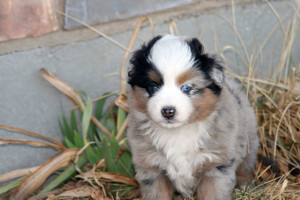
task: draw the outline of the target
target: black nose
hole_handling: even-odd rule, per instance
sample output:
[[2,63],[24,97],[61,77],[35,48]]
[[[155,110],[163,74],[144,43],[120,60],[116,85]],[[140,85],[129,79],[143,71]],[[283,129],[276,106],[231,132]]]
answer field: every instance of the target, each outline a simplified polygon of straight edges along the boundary
[[173,107],[164,107],[161,111],[162,115],[166,118],[169,119],[173,118],[175,114],[175,108]]

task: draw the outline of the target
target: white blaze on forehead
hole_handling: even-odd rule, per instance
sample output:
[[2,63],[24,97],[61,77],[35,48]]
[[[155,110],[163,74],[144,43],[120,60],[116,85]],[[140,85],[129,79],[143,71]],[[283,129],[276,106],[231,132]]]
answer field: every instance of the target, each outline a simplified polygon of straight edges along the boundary
[[163,76],[165,84],[169,84],[174,81],[179,74],[193,66],[193,61],[192,54],[188,45],[184,40],[184,38],[170,35],[167,35],[162,38],[156,42],[151,51],[151,56],[150,60],[160,72]]

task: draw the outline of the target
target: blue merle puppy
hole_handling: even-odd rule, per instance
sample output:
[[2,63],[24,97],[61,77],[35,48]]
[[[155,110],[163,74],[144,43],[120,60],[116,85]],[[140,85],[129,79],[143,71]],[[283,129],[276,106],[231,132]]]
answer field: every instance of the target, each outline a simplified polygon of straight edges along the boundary
[[246,185],[251,178],[259,143],[255,114],[246,96],[237,83],[233,80],[225,76],[223,67],[212,57],[205,53],[202,45],[198,39],[167,35],[154,37],[149,43],[145,44],[132,55],[128,81],[131,87],[128,96],[130,110],[128,131],[127,135],[133,157],[133,161],[136,172],[136,178],[140,184],[142,193],[146,200],[165,200],[172,199],[174,193],[177,192],[188,198],[196,194],[198,199],[209,200],[227,200],[232,199],[232,193],[236,184]]

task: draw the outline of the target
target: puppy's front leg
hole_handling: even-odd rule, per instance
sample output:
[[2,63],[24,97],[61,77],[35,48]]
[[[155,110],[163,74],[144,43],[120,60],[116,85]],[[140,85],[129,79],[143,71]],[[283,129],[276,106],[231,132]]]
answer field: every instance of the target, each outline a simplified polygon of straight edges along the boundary
[[137,167],[136,168],[136,178],[138,181],[140,185],[141,190],[145,200],[171,200],[174,192],[174,189],[171,182],[170,181],[163,172],[157,169],[145,169]]
[[197,191],[197,199],[202,200],[231,200],[232,198],[232,193],[234,188],[236,184],[236,180],[235,171],[228,169],[218,169],[216,168],[212,170],[207,174],[203,176],[198,186]]

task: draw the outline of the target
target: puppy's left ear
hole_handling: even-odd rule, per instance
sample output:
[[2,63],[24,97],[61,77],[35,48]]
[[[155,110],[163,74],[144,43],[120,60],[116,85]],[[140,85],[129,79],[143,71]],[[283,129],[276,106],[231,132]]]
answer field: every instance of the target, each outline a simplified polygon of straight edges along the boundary
[[220,64],[216,63],[213,66],[212,71],[210,73],[211,78],[212,78],[217,85],[221,88],[223,87],[225,77],[224,73],[224,69]]
[[218,63],[218,58],[217,60],[215,56],[209,56],[208,54],[204,53],[204,48],[203,46],[197,38],[193,38],[186,41],[193,55],[193,57],[196,62],[196,67],[200,69],[202,71],[208,72],[208,74],[210,77],[219,88],[223,88],[224,78],[224,71],[222,66]]

